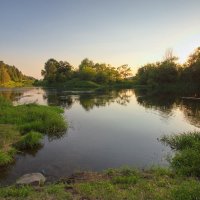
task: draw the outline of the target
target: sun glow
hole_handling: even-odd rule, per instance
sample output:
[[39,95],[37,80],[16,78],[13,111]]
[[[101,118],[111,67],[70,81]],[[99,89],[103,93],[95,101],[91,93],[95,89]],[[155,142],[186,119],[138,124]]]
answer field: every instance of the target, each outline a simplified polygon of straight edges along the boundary
[[175,50],[175,52],[179,58],[179,61],[182,63],[184,63],[187,59],[189,55],[193,53],[196,48],[200,46],[200,33],[198,34],[196,34],[192,36],[185,38],[180,42],[179,43],[174,50]]

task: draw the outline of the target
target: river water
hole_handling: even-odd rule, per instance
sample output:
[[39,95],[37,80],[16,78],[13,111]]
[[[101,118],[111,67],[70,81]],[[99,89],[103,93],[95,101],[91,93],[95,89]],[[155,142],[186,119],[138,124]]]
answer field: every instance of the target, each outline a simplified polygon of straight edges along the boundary
[[64,117],[67,121],[68,125],[68,130],[64,135],[54,138],[49,138],[45,136],[42,147],[33,152],[27,152],[16,155],[16,162],[5,169],[1,169],[0,178],[0,184],[9,184],[14,182],[17,178],[26,173],[37,172],[42,172],[51,180],[67,176],[74,172],[85,170],[91,170],[100,171],[109,168],[128,166],[137,167],[142,169],[155,165],[167,165],[166,158],[170,152],[170,149],[162,145],[158,140],[162,135],[199,130],[199,119],[200,105],[199,101],[183,100],[179,97],[169,94],[164,94],[149,96],[143,91],[133,90],[117,90],[93,92],[89,92],[70,91],[54,89],[30,88],[20,88],[18,89],[1,89],[0,94],[6,98],[12,100],[15,105],[27,103],[36,103],[44,105],[54,105],[64,107]]

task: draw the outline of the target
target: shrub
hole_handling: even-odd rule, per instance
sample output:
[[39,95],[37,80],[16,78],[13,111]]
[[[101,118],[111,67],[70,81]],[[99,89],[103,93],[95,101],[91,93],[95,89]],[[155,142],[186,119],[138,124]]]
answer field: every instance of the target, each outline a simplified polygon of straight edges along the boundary
[[168,145],[173,149],[175,150],[175,154],[173,158],[172,158],[170,162],[172,169],[174,169],[176,173],[178,173],[182,175],[192,176],[196,176],[200,177],[200,133],[196,132],[192,133],[186,133],[177,135],[165,136],[162,137],[160,141],[167,145]]

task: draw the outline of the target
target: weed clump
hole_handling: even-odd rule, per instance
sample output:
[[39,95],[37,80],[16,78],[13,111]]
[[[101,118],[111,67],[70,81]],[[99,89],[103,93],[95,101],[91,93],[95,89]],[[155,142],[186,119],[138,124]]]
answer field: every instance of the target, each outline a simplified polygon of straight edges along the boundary
[[15,145],[20,149],[33,149],[39,146],[40,144],[40,142],[43,137],[43,135],[41,133],[32,131],[26,134],[27,135],[22,136],[22,139]]

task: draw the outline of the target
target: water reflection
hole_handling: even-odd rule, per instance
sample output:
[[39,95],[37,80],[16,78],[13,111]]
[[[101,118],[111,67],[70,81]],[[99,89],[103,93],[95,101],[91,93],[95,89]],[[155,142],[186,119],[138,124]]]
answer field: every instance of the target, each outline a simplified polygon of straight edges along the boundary
[[[189,122],[191,124],[197,127],[200,127],[200,100],[182,99],[181,97],[174,93],[158,93],[150,94],[149,95],[148,90],[135,90],[135,93],[137,100],[138,103],[148,109],[158,110],[163,117],[169,117],[173,114],[173,110],[177,108],[179,108],[184,115],[185,117]],[[192,96],[194,96],[191,94],[187,94]]]
[[35,88],[33,89],[23,89],[22,91],[14,90],[10,90],[7,92],[1,90],[0,93],[3,96],[7,99],[12,100],[10,101],[18,102],[18,104],[29,103],[35,103],[53,105],[60,106],[66,109],[70,109],[74,103],[79,102],[80,105],[87,111],[89,111],[96,107],[101,107],[108,106],[112,103],[115,103],[125,106],[130,102],[130,99],[133,94],[133,91],[129,90],[119,90],[92,92],[67,91],[52,89],[45,89]]
[[45,169],[46,172],[52,176],[59,177],[68,175],[76,170],[101,170],[111,167],[118,167],[126,165],[143,168],[152,164],[156,164],[167,165],[163,158],[163,153],[165,156],[166,150],[157,140],[161,135],[166,134],[197,130],[200,125],[200,101],[184,100],[178,95],[171,93],[167,93],[151,94],[143,90],[111,90],[94,92],[66,91],[55,89],[26,88],[21,89],[5,90],[0,90],[1,95],[14,102],[15,105],[19,104],[35,102],[44,105],[54,105],[64,107],[64,116],[67,120],[69,127],[67,133],[58,136],[50,137],[45,136],[42,147],[34,152],[27,152],[22,155],[17,155],[16,163],[4,170],[1,170],[0,177],[0,183],[10,183],[21,175],[27,173],[36,172]]
[[197,127],[200,127],[200,101],[183,100],[182,100],[179,106],[180,106],[180,108],[183,112],[185,117],[189,122],[191,124]]
[[[200,101],[187,100],[181,99],[181,97],[174,93],[151,93],[147,90],[143,90],[139,89],[135,90],[108,90],[95,92],[65,91],[57,89],[26,88],[19,88],[17,89],[0,89],[0,95],[16,104],[31,103],[46,104],[51,105],[60,106],[66,109],[71,109],[74,103],[79,103],[85,111],[89,111],[95,108],[103,107],[108,106],[111,104],[116,103],[123,106],[127,106],[130,102],[131,98],[134,94],[136,98],[139,105],[141,105],[147,109],[155,110],[159,111],[159,113],[163,118],[167,118],[173,115],[173,110],[178,107],[183,113],[186,119],[193,125],[200,128]],[[58,135],[60,136],[51,137],[51,141],[53,139],[62,137],[62,135]]]

